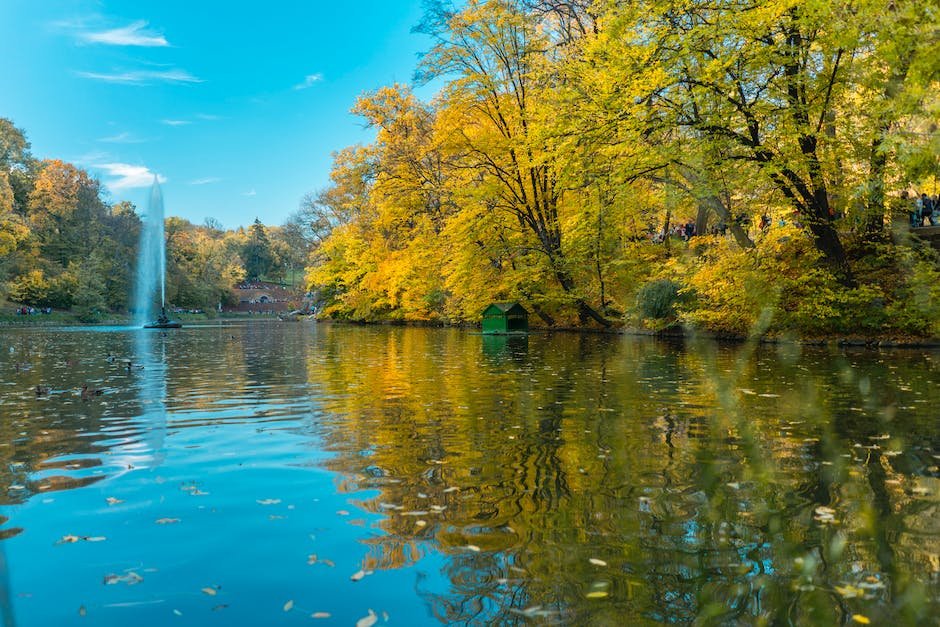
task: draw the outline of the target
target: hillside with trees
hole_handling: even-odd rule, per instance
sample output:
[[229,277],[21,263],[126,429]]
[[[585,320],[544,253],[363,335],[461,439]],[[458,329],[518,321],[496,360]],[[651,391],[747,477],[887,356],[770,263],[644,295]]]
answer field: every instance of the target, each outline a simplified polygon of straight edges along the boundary
[[[18,306],[71,311],[82,321],[94,322],[113,314],[126,314],[132,304],[142,215],[139,210],[127,201],[110,203],[100,183],[80,167],[58,160],[38,160],[32,157],[26,135],[9,120],[0,118],[0,298]],[[218,304],[231,305],[233,286],[246,279],[288,280],[306,257],[306,244],[296,236],[297,225],[266,227],[258,220],[247,229],[225,230],[211,218],[199,226],[177,216],[165,220],[167,251],[167,298],[174,306],[190,309],[214,310]]]
[[940,329],[940,279],[935,251],[908,235],[909,204],[902,193],[936,192],[938,133],[937,3],[754,2],[592,2],[588,0],[470,0],[465,3],[432,2],[419,29],[436,43],[419,64],[417,79],[443,85],[432,102],[421,101],[409,87],[396,84],[363,95],[352,109],[376,130],[375,141],[337,152],[330,186],[309,199],[319,244],[308,271],[308,285],[324,296],[329,316],[360,320],[473,321],[490,300],[519,300],[545,325],[640,325],[657,328],[679,322],[720,333],[936,335]]

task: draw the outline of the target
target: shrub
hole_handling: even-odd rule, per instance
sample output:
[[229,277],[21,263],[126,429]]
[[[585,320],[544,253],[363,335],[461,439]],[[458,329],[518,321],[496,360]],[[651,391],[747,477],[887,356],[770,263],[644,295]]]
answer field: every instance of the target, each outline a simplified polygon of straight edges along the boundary
[[680,292],[681,286],[676,282],[670,279],[659,279],[647,283],[640,289],[637,295],[637,306],[642,317],[646,319],[661,320],[673,318],[677,315],[676,306],[680,300]]

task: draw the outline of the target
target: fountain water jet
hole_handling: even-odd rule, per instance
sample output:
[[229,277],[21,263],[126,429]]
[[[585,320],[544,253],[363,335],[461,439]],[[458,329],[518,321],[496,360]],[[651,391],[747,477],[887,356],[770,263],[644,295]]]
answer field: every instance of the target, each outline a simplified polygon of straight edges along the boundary
[[[166,290],[165,286],[166,260],[164,225],[164,211],[162,193],[156,175],[152,187],[147,214],[142,226],[140,242],[135,300],[135,323],[146,328],[181,328],[181,322],[170,320],[166,315]],[[153,323],[156,307],[156,295],[159,288],[160,314]]]

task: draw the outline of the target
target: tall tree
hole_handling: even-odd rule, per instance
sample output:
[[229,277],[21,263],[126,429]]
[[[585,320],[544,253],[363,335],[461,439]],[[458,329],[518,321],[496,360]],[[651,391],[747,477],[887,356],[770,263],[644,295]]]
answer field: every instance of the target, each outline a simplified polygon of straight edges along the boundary
[[450,142],[460,161],[456,167],[473,170],[477,185],[488,190],[488,206],[519,225],[531,238],[528,247],[541,253],[555,281],[572,301],[583,320],[592,319],[605,326],[611,324],[589,304],[579,292],[564,250],[559,212],[563,190],[559,184],[554,145],[539,123],[550,106],[551,93],[544,68],[550,41],[537,19],[521,0],[471,0],[459,9],[441,4],[433,5],[420,29],[435,39],[435,46],[423,59],[421,76],[427,78],[450,77],[443,101],[452,119]]
[[249,227],[247,240],[242,253],[247,279],[251,281],[258,280],[265,276],[272,268],[275,260],[272,252],[271,245],[264,226],[257,217],[253,224]]

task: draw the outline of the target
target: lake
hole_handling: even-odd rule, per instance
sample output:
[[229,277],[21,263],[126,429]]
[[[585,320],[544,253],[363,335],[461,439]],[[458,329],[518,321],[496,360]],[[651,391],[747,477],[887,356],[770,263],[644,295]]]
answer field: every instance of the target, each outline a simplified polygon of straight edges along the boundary
[[463,330],[242,321],[188,327],[166,333],[118,328],[0,329],[0,539],[2,613],[19,626],[110,625],[465,625],[514,624],[617,625],[670,623],[727,624],[936,624],[940,615],[940,352],[667,342],[647,338],[571,333],[489,338]]

